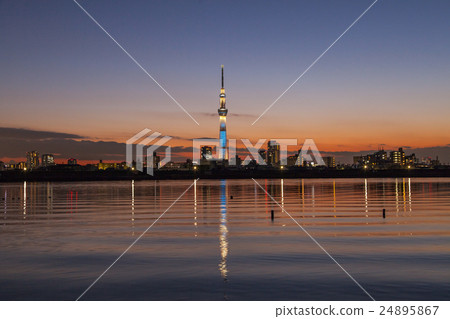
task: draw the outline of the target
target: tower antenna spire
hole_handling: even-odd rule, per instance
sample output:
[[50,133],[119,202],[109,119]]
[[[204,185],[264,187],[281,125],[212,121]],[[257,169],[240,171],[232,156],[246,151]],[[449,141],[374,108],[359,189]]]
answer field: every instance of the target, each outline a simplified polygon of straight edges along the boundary
[[222,88],[224,88],[224,65],[221,65],[221,69],[222,75],[221,80],[222,78]]

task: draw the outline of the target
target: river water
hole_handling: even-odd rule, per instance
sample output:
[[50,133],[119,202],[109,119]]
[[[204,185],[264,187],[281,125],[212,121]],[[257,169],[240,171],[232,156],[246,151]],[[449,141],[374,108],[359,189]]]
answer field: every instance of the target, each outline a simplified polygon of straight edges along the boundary
[[[311,179],[140,181],[125,181],[54,183],[0,183],[0,300],[151,300],[372,300],[450,300],[450,178],[390,178],[386,179]],[[104,274],[92,287],[87,289],[103,272]],[[382,217],[382,209],[386,209],[386,218]],[[116,260],[128,248],[127,252]]]

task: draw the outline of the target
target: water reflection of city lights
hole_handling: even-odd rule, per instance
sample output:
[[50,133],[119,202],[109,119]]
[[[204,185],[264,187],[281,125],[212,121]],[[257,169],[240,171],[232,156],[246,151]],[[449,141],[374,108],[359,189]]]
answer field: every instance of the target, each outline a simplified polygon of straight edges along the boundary
[[399,198],[398,181],[396,177],[395,182],[395,192],[396,208],[396,216],[398,216],[399,208]]
[[368,183],[366,178],[365,180],[365,209],[366,217],[368,217]]
[[228,274],[227,264],[228,248],[228,241],[227,234],[228,236],[227,219],[227,202],[226,185],[226,181],[222,179],[220,186],[220,219],[219,236],[220,248],[221,260],[219,264],[219,269],[222,277],[226,282]]
[[409,208],[409,212],[412,212],[412,202],[411,185],[411,178],[408,178],[408,198]]
[[26,215],[27,211],[26,212],[27,206],[27,183],[25,180],[23,183],[23,215]]
[[197,237],[198,235],[197,229],[198,225],[197,216],[197,180],[194,180],[194,220],[195,232],[194,236]]

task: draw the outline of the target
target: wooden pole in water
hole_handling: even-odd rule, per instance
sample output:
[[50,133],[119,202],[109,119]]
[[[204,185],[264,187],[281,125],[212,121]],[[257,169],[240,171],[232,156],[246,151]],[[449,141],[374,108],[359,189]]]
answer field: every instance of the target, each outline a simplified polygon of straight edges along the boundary
[[386,218],[385,209],[383,209],[383,218]]

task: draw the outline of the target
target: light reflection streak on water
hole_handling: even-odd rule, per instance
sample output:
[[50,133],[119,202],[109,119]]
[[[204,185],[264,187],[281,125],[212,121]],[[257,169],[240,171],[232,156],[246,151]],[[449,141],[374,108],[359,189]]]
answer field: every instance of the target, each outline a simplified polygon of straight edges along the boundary
[[367,179],[363,180],[365,181],[365,209],[366,217],[368,217],[368,184]]
[[[70,201],[70,214],[77,213],[78,207],[78,191],[73,191],[71,190],[67,195],[67,200]],[[74,198],[75,196],[75,200]]]
[[410,215],[412,211],[412,202],[411,185],[411,178],[408,178],[408,195],[409,209]]
[[[333,212],[336,213],[336,187],[335,183],[336,183],[334,179],[333,182],[333,209],[334,207]],[[336,218],[336,215],[335,216]]]
[[135,234],[134,229],[135,231],[135,224],[134,226],[135,216],[135,182],[133,179],[131,182],[131,213],[132,231],[132,236],[136,235]]
[[405,178],[403,178],[403,201],[404,211],[406,214],[406,191],[405,182]]
[[228,272],[227,265],[228,245],[228,241],[227,234],[228,236],[227,219],[227,203],[226,184],[226,180],[221,180],[220,185],[220,228],[219,239],[220,245],[221,261],[219,264],[219,269],[222,277],[225,282],[227,279]]
[[267,179],[265,179],[264,182],[265,194],[264,192],[265,201],[266,215],[267,217],[268,211],[268,202],[267,187]]
[[302,213],[304,213],[305,198],[304,193],[305,195],[304,184],[304,179],[302,179]]
[[197,180],[194,180],[194,217],[195,235],[193,236],[197,237],[198,236],[197,227],[198,229],[197,214]]
[[47,214],[51,214],[53,211],[53,185],[50,183],[52,182],[47,182],[46,192],[47,202]]
[[[281,179],[281,201],[282,207],[284,210],[284,179]],[[256,187],[256,184],[255,185]]]
[[[24,181],[23,186],[23,215],[24,215],[26,215],[27,211],[26,212],[27,206],[27,183],[28,182]],[[24,220],[26,217],[24,216]]]
[[398,216],[399,208],[399,199],[398,184],[398,180],[396,177],[395,182],[395,192],[396,208],[396,216]]

